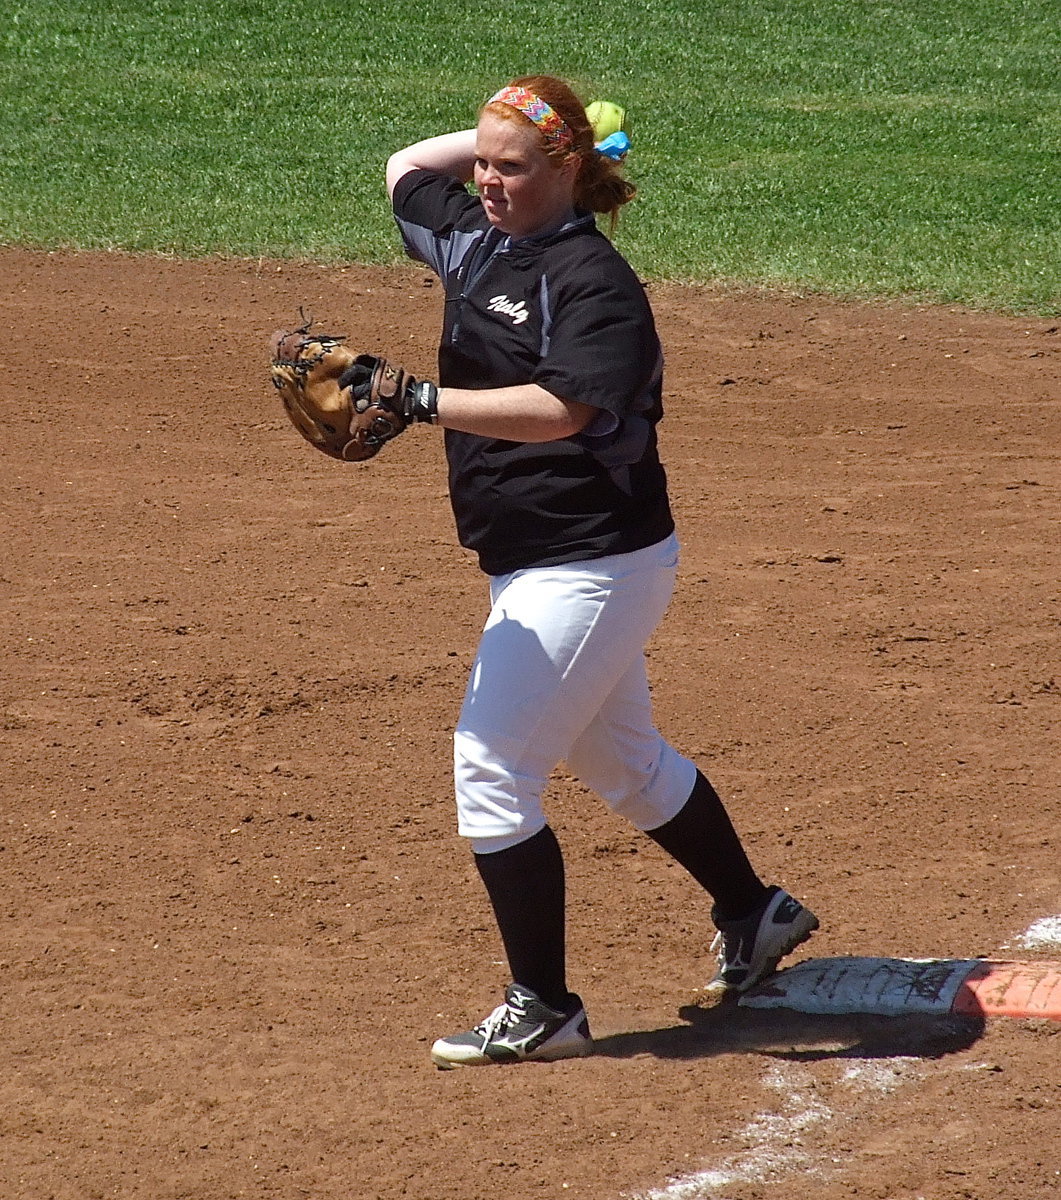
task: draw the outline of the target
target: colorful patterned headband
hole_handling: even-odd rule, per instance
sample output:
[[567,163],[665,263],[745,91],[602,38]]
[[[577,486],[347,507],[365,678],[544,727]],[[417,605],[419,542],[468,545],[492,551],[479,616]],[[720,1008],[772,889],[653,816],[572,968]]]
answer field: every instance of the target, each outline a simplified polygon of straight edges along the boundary
[[544,100],[526,88],[512,85],[503,88],[490,98],[488,104],[501,103],[513,108],[522,113],[531,120],[549,143],[556,146],[569,146],[574,140],[571,129],[559,114]]

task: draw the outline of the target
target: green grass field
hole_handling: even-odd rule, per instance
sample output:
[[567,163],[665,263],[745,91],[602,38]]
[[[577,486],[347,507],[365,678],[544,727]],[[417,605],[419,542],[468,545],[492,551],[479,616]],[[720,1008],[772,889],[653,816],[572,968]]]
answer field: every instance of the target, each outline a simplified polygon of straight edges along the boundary
[[1061,91],[1061,25],[1054,0],[748,0],[633,0],[625,8],[595,0],[543,0],[531,7],[495,0],[370,0],[357,2],[132,0],[8,0],[0,59],[0,243],[385,262],[401,258],[381,182],[388,153],[422,136],[470,125],[484,96],[515,74],[545,69],[575,80],[587,100],[606,95],[630,110],[634,148],[628,172],[643,191],[620,224],[618,243],[646,277],[772,286],[856,297],[899,296],[1015,311],[1055,312],[1061,302]]

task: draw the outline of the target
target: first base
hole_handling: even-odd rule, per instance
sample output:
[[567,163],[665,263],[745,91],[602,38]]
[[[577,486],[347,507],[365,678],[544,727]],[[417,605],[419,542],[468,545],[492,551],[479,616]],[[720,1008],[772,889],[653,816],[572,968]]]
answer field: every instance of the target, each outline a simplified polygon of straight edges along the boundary
[[864,1014],[890,1016],[915,1013],[955,1013],[960,1015],[1030,1017],[1061,1020],[1061,963],[995,962],[979,959],[968,960],[908,959],[844,957],[806,960],[773,976],[739,999],[740,1006],[756,1008],[784,1008],[812,1014]]

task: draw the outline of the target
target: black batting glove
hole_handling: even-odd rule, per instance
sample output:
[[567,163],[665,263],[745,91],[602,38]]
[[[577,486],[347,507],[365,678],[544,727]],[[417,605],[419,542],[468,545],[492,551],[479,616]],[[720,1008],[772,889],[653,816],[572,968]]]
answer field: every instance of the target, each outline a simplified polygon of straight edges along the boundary
[[415,422],[437,424],[438,387],[432,382],[418,380],[402,368],[391,365],[386,359],[369,355],[361,355],[343,372],[338,381],[341,388],[350,388],[353,404],[358,411],[363,411],[374,403],[395,414],[407,424]]

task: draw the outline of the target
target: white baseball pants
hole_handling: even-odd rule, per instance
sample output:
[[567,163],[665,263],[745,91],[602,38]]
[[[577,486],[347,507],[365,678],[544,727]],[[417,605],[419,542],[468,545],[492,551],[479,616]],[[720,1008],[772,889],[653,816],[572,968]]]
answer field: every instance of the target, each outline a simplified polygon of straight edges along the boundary
[[504,850],[535,835],[547,824],[541,798],[551,772],[561,761],[615,811],[641,830],[653,830],[676,815],[689,797],[696,779],[696,766],[671,747],[655,729],[644,659],[644,646],[664,614],[673,591],[678,561],[678,540],[674,536],[635,552],[544,568],[532,568],[490,578],[491,605],[454,736],[454,765],[459,833],[472,840],[477,854]]

